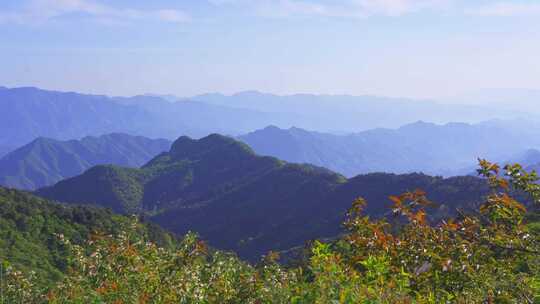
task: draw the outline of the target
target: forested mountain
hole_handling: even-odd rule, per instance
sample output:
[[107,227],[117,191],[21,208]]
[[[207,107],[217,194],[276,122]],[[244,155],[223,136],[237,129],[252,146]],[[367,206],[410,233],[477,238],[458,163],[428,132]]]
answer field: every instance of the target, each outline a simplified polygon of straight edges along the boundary
[[[121,227],[118,233],[112,225],[112,235],[93,233],[87,242],[80,242],[87,235],[85,228],[96,229],[94,220],[109,223],[106,211],[80,207],[73,208],[47,203],[37,204],[13,190],[4,195],[0,187],[0,213],[6,209],[8,214],[18,216],[16,221],[0,221],[1,231],[13,245],[13,235],[21,246],[28,240],[34,240],[31,252],[15,251],[4,260],[0,269],[2,296],[9,303],[33,303],[112,302],[132,303],[139,302],[174,303],[178,302],[239,303],[329,303],[337,301],[356,303],[367,302],[409,303],[422,302],[430,303],[449,302],[480,303],[487,299],[496,303],[534,303],[538,299],[539,241],[538,216],[528,212],[504,190],[504,195],[492,193],[480,207],[479,213],[463,214],[436,225],[430,225],[426,218],[426,201],[423,193],[417,191],[393,197],[393,212],[400,214],[399,229],[394,228],[384,219],[373,219],[363,213],[364,201],[356,199],[343,225],[347,230],[334,240],[315,240],[302,250],[298,260],[286,267],[279,264],[280,254],[271,251],[254,265],[247,264],[231,254],[212,250],[192,233],[171,244],[171,237],[152,226],[141,226],[132,220],[128,226],[122,224],[126,219],[115,215],[113,223]],[[25,267],[37,258],[40,267],[59,252],[63,255],[53,261],[52,270],[38,268],[37,277]],[[528,173],[520,171],[509,174],[511,184],[528,179]],[[73,221],[82,225],[72,234],[64,234],[63,228],[69,228]],[[529,189],[532,196],[540,194],[528,181],[518,188]],[[491,173],[497,172],[491,163],[484,163],[481,167]],[[22,205],[1,201],[3,196]],[[503,181],[495,176],[492,183]],[[37,229],[29,230],[27,222]],[[63,216],[57,218],[58,209]],[[62,274],[53,275],[67,268]]]
[[[530,166],[540,163],[540,157],[534,148],[522,153],[524,146],[538,144],[504,128],[488,125],[450,124],[440,125],[418,122],[394,130],[388,129],[378,129],[347,135],[337,135],[308,131],[298,128],[282,129],[272,126],[239,137],[259,154],[271,156],[293,163],[307,163],[327,168],[350,177],[359,174],[375,172],[407,173],[412,172],[424,172],[428,174],[453,175],[468,174],[475,171],[475,158],[482,157],[498,160],[502,163],[517,162]],[[130,167],[139,167],[159,153],[168,150],[170,143],[166,140],[152,140],[140,137],[116,133],[98,137],[87,136],[81,140],[60,141],[46,138],[39,138],[0,159],[0,185],[30,190],[49,185],[66,178],[77,175],[94,165],[103,164],[111,164]],[[502,142],[495,135],[505,134],[506,141]]]
[[97,137],[89,136],[76,140],[62,141],[41,137],[22,147],[12,152],[0,159],[0,185],[22,189],[34,189],[53,184],[63,179],[80,174],[90,167],[100,164],[113,164],[130,167],[139,167],[158,154],[169,149],[171,142],[164,139],[150,139],[143,137],[117,133],[114,133]]
[[375,129],[348,135],[337,135],[308,131],[298,128],[282,129],[272,126],[240,136],[239,139],[251,146],[257,154],[273,156],[290,162],[307,163],[325,167],[348,176],[372,172],[391,172],[395,173],[424,172],[429,174],[454,175],[463,173],[476,166],[475,162],[478,157],[499,160],[505,160],[512,156],[522,152],[525,148],[540,147],[540,137],[528,137],[514,129],[492,124],[477,124],[451,123],[440,125],[420,121],[394,129]]
[[[9,261],[12,267],[27,272],[34,271],[39,279],[45,283],[58,280],[66,273],[73,257],[62,242],[60,235],[74,243],[81,245],[93,235],[100,234],[114,234],[128,228],[131,222],[129,218],[114,214],[103,208],[65,206],[42,199],[21,191],[0,187],[0,262]],[[135,232],[146,235],[150,239],[165,247],[173,246],[173,236],[152,224],[139,225]],[[3,264],[4,269],[7,264]]]
[[484,181],[473,177],[459,177],[446,179],[419,174],[398,175],[381,173],[362,175],[349,179],[325,169],[309,165],[290,164],[275,158],[258,156],[246,145],[228,137],[215,134],[198,140],[182,137],[175,141],[169,152],[159,155],[140,169],[131,169],[114,166],[95,166],[83,174],[60,182],[53,186],[38,190],[37,194],[47,198],[72,203],[85,203],[107,207],[121,213],[142,212],[153,221],[170,230],[182,234],[190,230],[197,231],[215,247],[234,250],[244,257],[255,258],[269,250],[281,250],[293,247],[313,238],[334,237],[341,232],[340,224],[352,201],[359,196],[365,197],[370,203],[366,212],[374,216],[381,216],[388,211],[388,196],[419,188],[428,192],[434,200],[444,204],[451,201],[452,205],[439,205],[433,213],[435,217],[448,215],[454,208],[472,206],[489,190]]

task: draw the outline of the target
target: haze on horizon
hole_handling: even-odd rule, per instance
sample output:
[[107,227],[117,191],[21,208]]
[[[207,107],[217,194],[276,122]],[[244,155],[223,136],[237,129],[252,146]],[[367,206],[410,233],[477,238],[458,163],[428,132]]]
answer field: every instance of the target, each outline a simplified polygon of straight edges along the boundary
[[[246,90],[256,90],[278,94],[292,94],[297,93],[371,95],[417,98],[432,98],[450,100],[456,96],[474,96],[459,101],[480,102],[501,91],[512,96],[512,88],[527,88],[540,97],[540,82],[540,3],[536,1],[503,0],[499,1],[431,0],[242,0],[158,1],[50,0],[9,0],[0,2],[0,36],[4,38],[0,48],[0,86],[36,86],[48,89],[114,95],[133,95],[149,93],[189,96],[211,92],[233,93]],[[485,88],[496,89],[482,96]]]

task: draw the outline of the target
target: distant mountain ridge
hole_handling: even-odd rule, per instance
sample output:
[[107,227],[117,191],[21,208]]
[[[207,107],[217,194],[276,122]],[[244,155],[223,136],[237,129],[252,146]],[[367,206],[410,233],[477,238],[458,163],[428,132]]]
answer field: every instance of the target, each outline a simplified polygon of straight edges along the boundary
[[48,137],[64,140],[91,135],[98,135],[113,132],[123,132],[136,131],[133,125],[144,125],[150,129],[151,125],[146,123],[148,115],[136,107],[120,105],[112,102],[105,96],[58,92],[41,90],[36,88],[17,88],[0,90],[0,106],[3,110],[3,116],[0,122],[0,145],[19,146],[39,137]]
[[0,121],[0,147],[18,147],[38,137],[45,137],[64,140],[117,132],[156,138],[174,139],[179,133],[198,138],[213,133],[240,135],[272,124],[282,128],[297,127],[316,131],[348,133],[381,127],[393,128],[422,119],[438,123],[454,121],[480,121],[497,118],[507,119],[520,117],[522,113],[486,107],[440,104],[434,102],[371,96],[325,95],[300,94],[281,96],[250,91],[227,96],[219,94],[210,94],[181,99],[176,102],[173,96],[144,95],[129,97],[113,97],[65,92],[48,91],[30,87],[0,89],[0,106],[4,115]]
[[347,135],[337,135],[303,130],[298,128],[282,129],[272,126],[237,137],[252,147],[258,154],[272,156],[291,162],[309,163],[331,169],[347,176],[373,172],[388,172],[399,173],[420,172],[445,175],[459,175],[461,169],[476,166],[476,159],[480,157],[495,160],[505,159],[522,151],[526,147],[540,147],[540,137],[522,136],[520,132],[515,132],[506,128],[492,125],[456,123],[441,125],[419,121],[396,129],[375,129]]
[[482,104],[487,104],[495,107],[504,108],[510,110],[518,108],[527,113],[529,116],[538,118],[540,114],[540,90],[536,89],[516,88],[492,88],[490,89],[482,89],[468,92],[446,99],[451,99],[455,102]]
[[245,144],[225,136],[214,134],[198,140],[183,136],[174,142],[169,152],[162,153],[139,169],[124,168],[116,166],[97,166],[87,170],[84,174],[64,180],[53,186],[40,189],[35,193],[46,198],[77,204],[82,203],[107,207],[121,213],[143,213],[145,217],[174,232],[182,234],[190,230],[196,231],[214,247],[232,250],[249,259],[256,259],[269,250],[282,250],[301,245],[307,240],[324,237],[334,237],[342,232],[340,224],[352,201],[359,196],[365,197],[369,202],[366,212],[374,217],[389,213],[387,196],[421,188],[426,190],[434,201],[444,203],[451,202],[456,205],[441,205],[432,213],[437,217],[448,215],[455,207],[473,207],[489,189],[483,180],[473,177],[459,177],[446,179],[419,174],[397,175],[384,173],[361,175],[348,179],[327,169],[309,165],[291,164],[272,157],[258,156]]
[[171,142],[164,139],[150,139],[143,137],[117,133],[113,133],[96,137],[88,136],[78,140],[62,141],[41,137],[22,147],[13,151],[0,159],[0,185],[22,189],[31,190],[53,184],[63,179],[80,174],[90,167],[100,164],[113,164],[131,167],[139,167],[156,155],[169,149]]
[[[527,116],[526,112],[504,110],[493,107],[472,105],[439,103],[434,101],[364,95],[359,96],[345,95],[306,94],[278,95],[263,93],[256,91],[245,91],[230,95],[225,95],[217,93],[207,94],[192,97],[188,99],[211,104],[274,113],[282,112],[295,113],[298,117],[293,121],[291,126],[317,131],[330,132],[335,131],[354,132],[377,128],[395,128],[423,119],[435,123],[445,123],[454,121],[467,122],[478,122],[495,118],[507,119]],[[288,127],[282,125],[274,124],[280,127]]]
[[[113,97],[65,92],[49,91],[31,87],[0,90],[0,105],[3,115],[0,121],[0,147],[18,147],[40,137],[45,137],[65,140],[87,136],[97,136],[113,132],[132,134],[155,138],[175,138],[178,133],[198,137],[214,132],[229,134],[239,134],[274,122],[283,124],[283,118],[279,115],[271,115],[255,111],[211,105],[200,102],[178,102],[172,103],[156,96]],[[285,120],[293,120],[292,116]]]
[[540,150],[534,149],[530,149],[518,154],[511,158],[501,162],[502,165],[511,164],[520,164],[524,168],[529,171],[534,170],[538,173],[540,173]]

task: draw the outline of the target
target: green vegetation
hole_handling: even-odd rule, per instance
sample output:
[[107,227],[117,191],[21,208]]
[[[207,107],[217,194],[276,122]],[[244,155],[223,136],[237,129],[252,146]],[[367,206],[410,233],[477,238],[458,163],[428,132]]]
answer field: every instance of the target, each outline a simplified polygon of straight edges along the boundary
[[[89,207],[72,207],[49,202],[24,192],[0,187],[0,262],[9,261],[12,266],[27,273],[34,271],[40,283],[46,284],[59,280],[69,267],[71,255],[68,248],[59,239],[60,234],[74,244],[83,244],[92,236],[103,234],[116,234],[123,230],[131,221],[127,217],[113,214],[106,209]],[[137,233],[146,234],[150,240],[164,247],[171,247],[173,241],[172,237],[156,226],[147,224],[137,226]]]
[[278,254],[270,252],[257,266],[249,265],[228,254],[211,250],[193,234],[188,234],[174,250],[160,248],[134,231],[135,223],[123,233],[96,238],[83,245],[76,245],[66,238],[58,239],[72,255],[70,270],[56,285],[46,289],[34,284],[34,278],[9,267],[4,274],[5,281],[3,285],[5,303],[263,303],[508,303],[540,303],[540,237],[533,222],[536,215],[527,213],[526,208],[511,196],[515,189],[527,193],[533,202],[540,203],[540,190],[536,173],[527,173],[517,165],[507,166],[505,179],[499,176],[499,166],[482,160],[480,172],[489,182],[493,190],[475,213],[459,215],[436,224],[430,224],[427,216],[428,208],[433,204],[420,189],[390,197],[393,214],[402,220],[399,227],[390,225],[386,219],[374,220],[364,215],[365,199],[355,200],[344,224],[348,232],[333,242],[315,241],[297,266],[285,267],[277,264]]
[[86,169],[99,164],[112,164],[131,167],[139,167],[156,155],[168,149],[170,145],[169,141],[162,139],[150,139],[143,137],[117,133],[113,133],[96,137],[88,136],[78,140],[61,141],[45,138],[38,138],[30,143],[17,149],[0,159],[0,185],[22,189],[32,190],[53,184],[63,179],[83,173]]
[[49,199],[76,204],[86,203],[109,208],[122,213],[142,213],[148,219],[181,236],[191,230],[196,232],[213,247],[237,252],[243,258],[256,261],[269,250],[286,250],[317,238],[335,238],[344,232],[341,225],[351,202],[360,195],[372,203],[367,208],[365,213],[378,218],[389,212],[386,196],[420,188],[429,193],[431,198],[441,204],[431,210],[431,217],[435,219],[451,215],[457,207],[468,209],[473,208],[490,192],[485,180],[473,177],[440,178],[419,174],[398,175],[381,173],[362,175],[349,179],[326,169],[308,165],[290,164],[274,158],[258,156],[246,145],[230,138],[215,134],[198,140],[181,137],[172,146],[170,152],[161,154],[140,169],[131,169],[114,166],[98,166],[90,169],[82,175],[62,181],[52,187],[40,189],[37,194]]

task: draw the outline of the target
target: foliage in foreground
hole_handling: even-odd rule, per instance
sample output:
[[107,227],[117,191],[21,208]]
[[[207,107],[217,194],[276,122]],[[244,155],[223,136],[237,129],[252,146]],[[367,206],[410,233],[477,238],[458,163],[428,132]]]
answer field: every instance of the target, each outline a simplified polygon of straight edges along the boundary
[[[84,206],[67,206],[42,199],[22,191],[0,187],[0,264],[8,260],[14,268],[27,273],[34,270],[38,285],[51,285],[64,277],[64,273],[69,269],[70,249],[56,236],[62,234],[74,244],[83,245],[90,235],[96,232],[115,235],[121,232],[125,226],[130,224],[130,218],[114,214],[107,209]],[[149,240],[158,244],[163,247],[173,247],[175,242],[173,237],[155,225],[140,223],[132,233],[146,235]]]
[[53,288],[44,289],[32,284],[34,279],[8,267],[5,274],[3,288],[5,303],[244,303],[540,303],[540,239],[537,225],[528,222],[526,209],[509,194],[516,190],[525,191],[536,202],[540,201],[540,187],[535,173],[527,174],[518,165],[505,167],[507,178],[500,178],[498,166],[482,160],[480,173],[488,179],[494,190],[474,216],[464,214],[435,225],[429,223],[426,210],[432,204],[420,190],[390,197],[394,204],[393,211],[399,219],[391,225],[387,220],[373,220],[363,215],[364,200],[356,199],[345,223],[349,233],[333,243],[314,242],[304,263],[297,267],[288,268],[280,266],[274,253],[269,253],[258,266],[251,266],[226,253],[211,251],[191,233],[187,235],[176,250],[162,249],[128,230],[116,236],[96,236],[84,246],[74,245],[68,240],[59,237],[73,253],[72,266],[64,278]]

